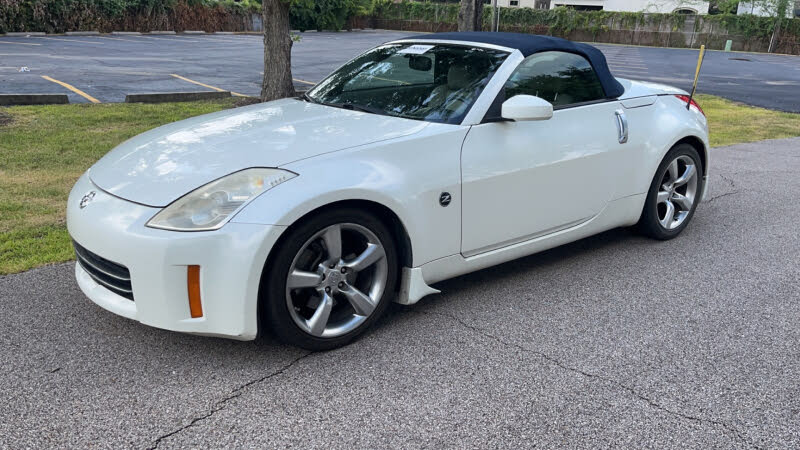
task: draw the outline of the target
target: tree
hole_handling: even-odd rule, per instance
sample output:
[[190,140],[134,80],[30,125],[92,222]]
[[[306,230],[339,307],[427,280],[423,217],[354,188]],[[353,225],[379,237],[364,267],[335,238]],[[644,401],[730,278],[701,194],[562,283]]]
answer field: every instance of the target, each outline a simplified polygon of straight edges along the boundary
[[736,14],[739,3],[739,0],[711,0],[709,6],[708,12],[710,15],[725,14]]
[[290,0],[262,0],[262,13],[264,28],[264,73],[262,82],[261,101],[269,101],[296,95],[292,79],[291,64],[291,51],[293,40],[290,35],[289,16]]
[[781,29],[787,18],[791,18],[793,14],[790,0],[752,0],[748,2],[743,2],[746,8],[751,9],[748,12],[761,16],[766,16],[774,18],[773,32],[769,42],[768,53],[772,53],[779,44]]
[[772,53],[775,49],[779,34],[782,26],[787,17],[791,17],[789,6],[789,0],[772,0],[772,9],[776,17],[776,21],[772,37],[771,36],[768,52]]
[[482,22],[483,0],[461,0],[458,16],[458,31],[481,31]]
[[290,18],[298,29],[341,29],[346,23],[348,18],[355,15],[367,15],[374,9],[373,0],[262,0],[262,15],[264,27],[264,74],[262,82],[261,101],[269,101],[296,95],[293,84],[291,69],[291,49],[296,36],[290,36]]

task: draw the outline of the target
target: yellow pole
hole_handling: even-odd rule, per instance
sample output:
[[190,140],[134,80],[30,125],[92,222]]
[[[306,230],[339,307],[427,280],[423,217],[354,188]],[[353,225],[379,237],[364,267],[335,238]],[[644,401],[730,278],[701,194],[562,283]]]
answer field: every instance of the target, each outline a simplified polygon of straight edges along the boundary
[[689,97],[689,101],[687,103],[687,110],[690,109],[691,102],[695,93],[698,82],[699,75],[701,67],[704,57],[705,50],[705,46],[701,45],[694,79],[692,88],[691,93]]

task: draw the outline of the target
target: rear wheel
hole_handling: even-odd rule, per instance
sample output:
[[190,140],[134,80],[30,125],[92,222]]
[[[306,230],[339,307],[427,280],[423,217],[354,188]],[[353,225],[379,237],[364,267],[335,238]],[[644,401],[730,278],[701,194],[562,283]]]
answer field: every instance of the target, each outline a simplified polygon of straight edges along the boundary
[[290,231],[271,262],[266,280],[264,304],[267,315],[265,322],[279,339],[289,344],[312,350],[326,350],[345,345],[364,331],[382,315],[395,291],[398,270],[395,246],[389,229],[379,220],[355,208],[323,212]]
[[669,151],[660,165],[651,184],[638,227],[643,234],[659,240],[666,240],[674,238],[687,226],[693,215],[699,201],[699,197],[702,192],[703,182],[702,175],[703,169],[699,155],[695,148],[687,144],[678,144]]

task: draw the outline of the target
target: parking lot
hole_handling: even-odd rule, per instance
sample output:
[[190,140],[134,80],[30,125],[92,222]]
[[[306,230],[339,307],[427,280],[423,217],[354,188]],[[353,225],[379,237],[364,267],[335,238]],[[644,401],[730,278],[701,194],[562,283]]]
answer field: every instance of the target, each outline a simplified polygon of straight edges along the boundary
[[[0,448],[562,448],[800,448],[800,209],[795,198],[800,188],[800,137],[711,149],[710,196],[700,205],[689,227],[675,240],[659,243],[622,228],[436,285],[442,292],[408,307],[393,304],[380,322],[353,344],[331,352],[312,353],[280,345],[267,336],[250,343],[186,335],[146,327],[103,310],[82,295],[74,280],[74,261],[0,277]],[[106,36],[0,38],[0,93],[69,93],[71,103],[121,102],[126,93],[225,90],[250,97],[260,92],[263,47],[259,35]],[[800,112],[800,56],[709,52],[699,90],[763,107]],[[297,88],[309,87],[347,59],[379,43],[409,35],[403,32],[361,31],[349,33],[304,33],[294,48],[294,75]],[[697,51],[600,45],[616,75],[690,88]]]
[[[128,93],[177,92],[212,90],[228,90],[240,95],[257,96],[260,92],[263,67],[263,45],[261,35],[150,35],[132,36],[58,36],[0,37],[0,93],[68,93],[71,102],[122,102]],[[718,52],[712,51],[707,54],[700,81],[699,91],[758,106],[800,113],[800,57],[796,56]],[[411,32],[365,30],[353,32],[327,33],[303,33],[293,49],[293,74],[297,88],[308,88],[344,62],[377,44],[415,34]],[[606,54],[614,75],[690,88],[697,59],[697,50],[597,45]],[[30,71],[20,72],[26,66]]]
[[800,241],[795,194],[800,188],[799,138],[713,149],[710,197],[699,207],[691,225],[675,240],[657,243],[620,229],[437,285],[443,292],[408,308],[394,305],[381,323],[352,345],[335,351],[311,354],[267,340],[244,342],[189,336],[149,328],[106,312],[86,299],[75,285],[72,262],[0,278],[0,448],[90,447],[109,448],[401,448],[666,447],[693,448],[799,448],[800,439]]

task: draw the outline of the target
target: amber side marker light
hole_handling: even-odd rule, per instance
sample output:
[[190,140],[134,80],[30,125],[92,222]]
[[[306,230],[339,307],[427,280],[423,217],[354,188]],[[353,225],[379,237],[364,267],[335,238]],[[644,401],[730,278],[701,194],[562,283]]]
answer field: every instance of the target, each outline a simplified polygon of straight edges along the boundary
[[187,272],[188,295],[191,318],[198,318],[203,316],[200,291],[200,265],[189,265]]

